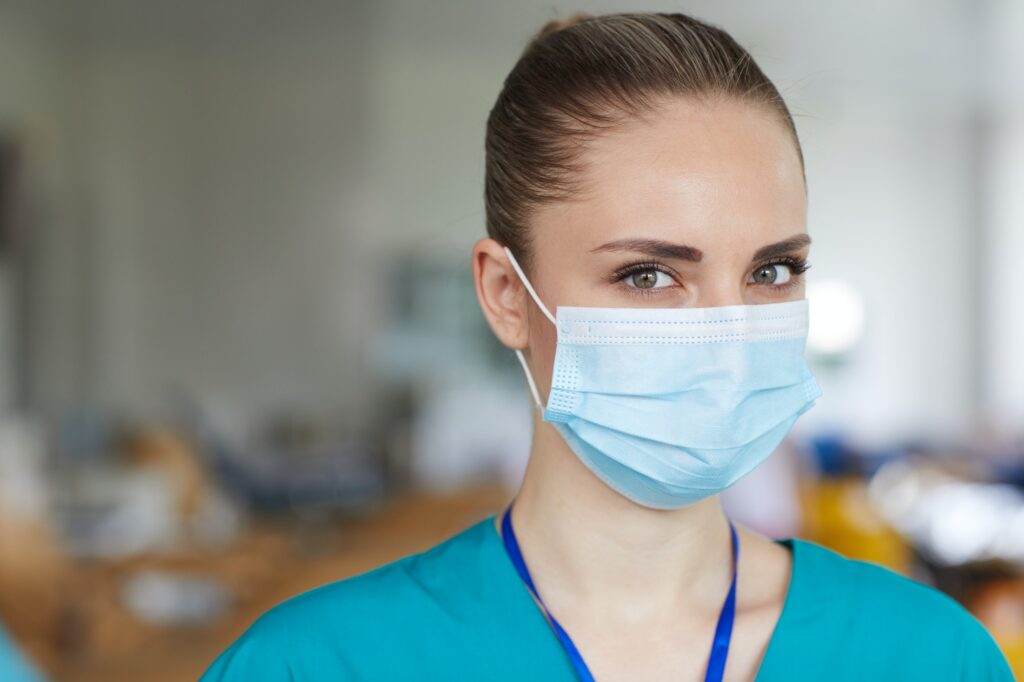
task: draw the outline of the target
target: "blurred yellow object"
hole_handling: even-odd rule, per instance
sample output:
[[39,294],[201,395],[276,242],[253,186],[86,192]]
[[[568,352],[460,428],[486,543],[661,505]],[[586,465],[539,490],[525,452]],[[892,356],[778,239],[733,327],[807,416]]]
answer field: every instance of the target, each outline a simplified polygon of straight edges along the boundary
[[979,589],[970,601],[969,608],[988,628],[1006,657],[1017,678],[1024,678],[1024,579],[1018,578],[994,581]]
[[852,558],[874,562],[906,575],[909,570],[912,557],[911,549],[896,532],[889,527],[871,505],[867,493],[867,482],[859,477],[847,476],[838,478],[803,481],[800,486],[800,495],[804,521],[805,534],[807,538]]
[[1004,633],[994,628],[989,628],[992,635],[998,645],[1006,658],[1014,674],[1017,679],[1024,679],[1024,633],[1020,632],[1012,633]]

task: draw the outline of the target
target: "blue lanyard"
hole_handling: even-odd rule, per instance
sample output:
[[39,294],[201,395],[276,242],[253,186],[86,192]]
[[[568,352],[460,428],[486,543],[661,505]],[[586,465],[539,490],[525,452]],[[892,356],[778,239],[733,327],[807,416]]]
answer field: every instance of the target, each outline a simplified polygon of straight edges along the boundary
[[[567,654],[579,677],[584,682],[594,682],[594,678],[569,635],[548,610],[541,599],[525,564],[512,526],[510,505],[503,515],[501,526],[503,542],[507,553],[520,577],[540,605]],[[735,529],[730,519],[729,524],[731,536],[732,552],[732,582],[719,617],[706,671],[705,682],[722,682],[731,636],[735,613],[737,566],[739,548]]]

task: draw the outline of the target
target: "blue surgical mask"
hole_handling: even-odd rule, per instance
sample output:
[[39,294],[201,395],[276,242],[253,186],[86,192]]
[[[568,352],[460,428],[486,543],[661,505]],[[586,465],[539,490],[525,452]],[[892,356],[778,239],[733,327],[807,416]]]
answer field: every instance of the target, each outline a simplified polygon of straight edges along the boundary
[[804,358],[808,321],[807,299],[781,303],[700,308],[619,308],[557,307],[557,318],[544,306],[508,248],[505,253],[532,298],[557,330],[557,343],[550,391],[545,408],[522,352],[516,351],[537,406],[587,468],[611,488],[642,506],[667,509],[683,507],[726,489],[764,461],[782,441],[798,417],[822,394]]

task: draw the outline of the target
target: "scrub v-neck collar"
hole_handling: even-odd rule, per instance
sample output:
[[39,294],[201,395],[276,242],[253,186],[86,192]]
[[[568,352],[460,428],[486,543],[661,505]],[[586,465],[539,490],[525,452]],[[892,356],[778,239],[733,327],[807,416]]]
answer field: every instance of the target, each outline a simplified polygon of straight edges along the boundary
[[[762,682],[775,666],[773,652],[780,647],[779,641],[786,637],[791,624],[801,617],[799,613],[802,592],[801,581],[805,550],[803,540],[793,537],[772,540],[790,551],[792,557],[790,576],[782,609],[774,627],[757,673],[753,682]],[[496,524],[497,514],[491,514],[482,523],[487,524],[486,551],[492,555],[500,555],[495,561],[503,574],[497,577],[504,583],[511,582],[517,584],[515,607],[521,609],[525,606],[531,611],[536,625],[549,631],[551,635],[544,640],[564,658],[569,680],[576,676],[553,630],[520,578],[506,552]],[[546,657],[554,652],[546,652]]]

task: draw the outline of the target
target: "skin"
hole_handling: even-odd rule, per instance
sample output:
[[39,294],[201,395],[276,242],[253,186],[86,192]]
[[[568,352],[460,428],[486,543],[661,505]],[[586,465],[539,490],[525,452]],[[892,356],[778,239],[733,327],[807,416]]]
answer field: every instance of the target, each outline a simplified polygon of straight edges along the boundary
[[[538,208],[531,218],[532,251],[527,277],[552,313],[557,306],[630,307],[710,307],[790,301],[805,297],[803,278],[789,265],[767,265],[754,254],[770,244],[789,243],[783,255],[806,259],[806,191],[796,145],[775,113],[764,106],[730,99],[696,100],[677,97],[663,100],[655,110],[600,135],[583,151],[582,193]],[[654,510],[634,503],[610,489],[585,468],[550,424],[535,410],[530,462],[513,507],[513,520],[524,556],[542,598],[572,637],[596,680],[702,680],[717,618],[732,578],[728,527],[717,494],[678,510]],[[791,575],[790,551],[737,523],[740,546],[736,615],[725,680],[753,680],[784,604]],[[473,271],[480,305],[494,333],[509,348],[523,350],[543,400],[547,398],[556,344],[555,328],[528,296],[497,241],[482,238],[473,249]],[[642,243],[612,249],[604,245],[625,240],[657,240],[700,250],[699,263],[679,256],[694,255],[684,249],[652,259]],[[612,281],[623,266],[654,260],[663,272],[647,270]]]

